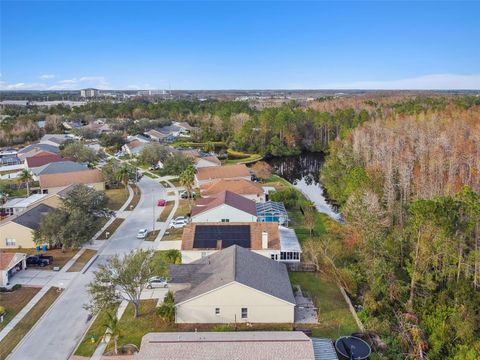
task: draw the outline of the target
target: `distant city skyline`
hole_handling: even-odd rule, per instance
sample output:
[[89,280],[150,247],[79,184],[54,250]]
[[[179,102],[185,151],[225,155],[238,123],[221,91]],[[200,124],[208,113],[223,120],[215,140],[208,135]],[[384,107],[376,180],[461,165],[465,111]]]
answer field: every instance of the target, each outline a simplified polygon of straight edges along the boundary
[[346,2],[213,2],[93,1],[87,2],[1,1],[0,9],[0,90],[75,90],[86,88],[134,90],[165,89],[179,90],[266,89],[407,89],[411,90],[480,89],[480,21],[480,2]]

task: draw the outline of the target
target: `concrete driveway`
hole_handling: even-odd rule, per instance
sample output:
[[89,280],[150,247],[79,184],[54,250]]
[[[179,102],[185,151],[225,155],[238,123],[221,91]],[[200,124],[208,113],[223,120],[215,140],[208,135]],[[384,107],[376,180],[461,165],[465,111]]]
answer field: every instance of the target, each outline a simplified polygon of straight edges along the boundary
[[115,254],[121,255],[139,247],[143,241],[136,239],[137,229],[144,228],[152,229],[154,221],[159,213],[159,209],[155,205],[155,200],[165,196],[163,187],[156,181],[144,176],[138,184],[142,192],[141,199],[138,205],[118,228],[105,247],[99,251],[99,257],[85,273],[77,273],[66,289],[54,304],[13,351],[9,358],[13,360],[36,359],[64,360],[69,358],[89,325],[87,321],[88,312],[82,306],[88,303],[89,299],[86,287],[93,278],[93,273],[99,264],[103,263],[111,256]]
[[66,288],[75,277],[76,273],[61,272],[57,272],[50,270],[42,270],[33,268],[29,268],[16,273],[11,279],[11,284],[19,284],[27,286],[31,286],[42,287],[46,285],[54,286],[64,288]]

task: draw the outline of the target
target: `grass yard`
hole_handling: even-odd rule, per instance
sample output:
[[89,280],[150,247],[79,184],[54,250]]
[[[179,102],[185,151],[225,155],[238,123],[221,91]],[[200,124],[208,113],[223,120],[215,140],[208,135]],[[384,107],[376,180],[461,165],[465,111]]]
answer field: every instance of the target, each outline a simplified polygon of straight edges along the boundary
[[129,204],[125,209],[126,210],[133,210],[138,204],[140,200],[141,195],[141,191],[139,187],[135,184],[131,184],[132,189],[134,194],[132,199]]
[[227,165],[236,164],[246,164],[258,161],[262,159],[263,157],[262,155],[258,154],[242,153],[244,152],[236,151],[231,149],[227,149],[228,159],[224,161],[223,160],[223,164],[229,164]]
[[152,179],[154,179],[158,178],[158,176],[153,174],[149,172],[144,172],[143,174],[148,177]]
[[160,231],[161,230],[154,230],[156,231],[152,231],[148,232],[147,237],[146,235],[145,241],[155,241],[156,238]]
[[31,267],[33,268],[42,270],[51,270],[55,267],[59,267],[61,269],[80,249],[66,249],[63,253],[61,249],[50,249],[46,251],[38,251],[34,248],[23,248],[21,249],[2,249],[3,252],[17,252],[26,253],[28,257],[28,255],[38,254],[42,254],[48,256],[53,256],[54,260],[50,265],[43,267]]
[[[180,178],[174,178],[168,181],[173,184],[176,188],[177,187],[181,186],[179,179]],[[171,186],[167,184],[169,183],[166,183],[168,187]]]
[[308,294],[312,299],[318,310],[319,325],[305,325],[305,327],[311,328],[313,332],[313,336],[320,337],[325,337],[334,339],[342,335],[346,335],[359,330],[353,317],[337,285],[323,278],[317,273],[290,272],[289,274],[292,285],[300,285],[304,294]]
[[[188,199],[180,199],[179,201],[179,205],[174,215],[174,219],[175,218],[179,216],[189,216],[191,212]],[[194,201],[193,200],[192,203],[192,207],[194,203]]]
[[23,308],[40,290],[40,288],[32,287],[22,287],[12,292],[0,292],[0,304],[6,309],[6,313],[4,316],[4,321],[0,325],[0,331],[20,312]]
[[88,262],[97,252],[96,250],[88,249],[86,249],[77,259],[67,271],[68,272],[77,272],[82,270],[83,268]]
[[174,206],[174,201],[168,201],[164,207],[158,219],[158,221],[163,222],[165,222],[170,214]]
[[[92,356],[96,348],[99,344],[105,332],[105,328],[104,324],[106,323],[108,318],[106,310],[101,310],[98,314],[85,335],[82,341],[76,350],[74,355],[89,357]],[[92,344],[92,335],[95,341]],[[111,310],[116,312],[116,310]]]
[[168,229],[163,236],[161,240],[164,241],[180,240],[182,239],[183,229]]
[[[98,240],[105,240],[111,237],[113,234],[122,223],[123,223],[124,219],[122,218],[115,218],[111,224],[101,233],[97,239]],[[107,234],[108,232],[108,236]]]
[[111,189],[105,190],[106,195],[108,200],[107,205],[108,208],[115,211],[119,210],[124,204],[127,200],[129,195],[128,191],[123,187],[122,188],[116,189]]
[[25,316],[0,342],[0,360],[4,360],[16,346],[25,336],[40,318],[47,310],[57,298],[60,294],[54,286],[47,291],[39,301]]

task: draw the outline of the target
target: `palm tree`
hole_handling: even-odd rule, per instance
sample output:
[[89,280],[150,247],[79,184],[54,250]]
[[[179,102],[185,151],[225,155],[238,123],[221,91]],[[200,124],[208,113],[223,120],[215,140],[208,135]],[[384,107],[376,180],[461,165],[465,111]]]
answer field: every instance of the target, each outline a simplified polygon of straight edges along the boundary
[[191,196],[193,188],[195,181],[195,171],[194,166],[190,165],[180,174],[179,179],[181,185],[184,186],[187,192],[190,210],[191,210]]
[[113,315],[109,312],[107,312],[107,319],[104,325],[105,329],[105,336],[106,338],[110,338],[105,340],[113,339],[114,343],[114,350],[115,354],[118,354],[118,340],[121,335],[119,324],[119,321],[116,315],[117,314]]
[[19,180],[21,181],[25,183],[26,183],[27,191],[27,196],[31,195],[30,194],[30,187],[29,189],[30,181],[33,179],[31,173],[26,169],[25,169],[20,173]]
[[129,164],[123,164],[117,171],[117,175],[116,173],[117,180],[123,183],[127,192],[128,192],[128,183],[130,176],[131,172],[131,168],[127,165]]

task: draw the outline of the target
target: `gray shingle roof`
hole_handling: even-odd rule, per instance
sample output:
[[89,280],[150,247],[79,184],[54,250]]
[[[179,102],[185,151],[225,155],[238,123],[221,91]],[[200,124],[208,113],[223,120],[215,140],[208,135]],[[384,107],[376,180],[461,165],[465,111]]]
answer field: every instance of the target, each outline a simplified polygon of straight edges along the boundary
[[177,291],[175,298],[177,304],[193,298],[232,282],[237,282],[295,305],[295,301],[285,264],[270,259],[238,246],[234,245],[223,250],[198,260],[192,263],[183,265],[170,265],[170,271],[171,283],[184,284],[191,284],[189,288]]
[[17,217],[13,218],[12,221],[20,225],[24,226],[33,230],[37,230],[39,227],[42,219],[44,215],[53,210],[53,208],[45,204],[40,204],[22,213]]
[[23,154],[28,152],[37,148],[48,152],[57,153],[57,155],[60,151],[58,147],[48,144],[36,143],[27,146],[24,148],[18,151],[18,154]]
[[59,162],[55,162],[47,164],[43,166],[36,170],[35,169],[35,174],[38,175],[53,174],[73,172],[86,170],[90,169],[84,164],[71,161],[61,161]]

